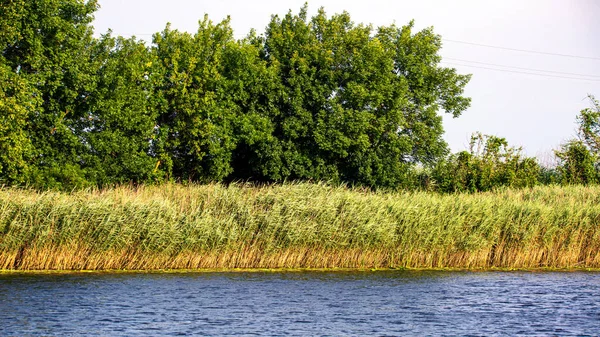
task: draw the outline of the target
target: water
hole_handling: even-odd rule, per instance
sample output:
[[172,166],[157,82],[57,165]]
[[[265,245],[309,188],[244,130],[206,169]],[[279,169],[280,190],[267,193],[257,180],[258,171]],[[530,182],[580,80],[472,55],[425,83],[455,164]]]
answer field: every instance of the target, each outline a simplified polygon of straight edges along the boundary
[[142,274],[66,274],[60,275],[0,274],[0,336],[73,335],[138,336],[161,335],[261,335],[322,336],[491,335],[600,335],[600,273],[460,272],[421,272],[391,271],[339,273],[335,272]]

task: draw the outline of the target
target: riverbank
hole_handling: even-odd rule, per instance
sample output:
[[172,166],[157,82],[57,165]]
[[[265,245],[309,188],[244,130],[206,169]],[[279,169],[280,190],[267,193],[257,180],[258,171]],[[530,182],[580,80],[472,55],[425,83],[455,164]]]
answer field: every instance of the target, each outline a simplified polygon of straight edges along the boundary
[[5,188],[0,190],[0,269],[9,270],[205,270],[328,268],[359,269],[384,268],[535,269],[546,268],[569,269],[600,268],[600,187],[541,187],[476,194],[441,195],[423,192],[379,192],[311,184],[288,184],[265,187],[238,185],[225,186],[216,184],[187,186],[168,184],[136,188],[126,187],[97,191],[80,191],[71,193],[43,192]]
[[579,267],[565,268],[551,268],[547,267],[531,268],[501,268],[495,267],[473,268],[455,268],[451,267],[437,268],[398,268],[390,267],[388,268],[228,268],[196,269],[159,269],[129,270],[125,269],[115,270],[108,269],[96,270],[22,270],[8,269],[0,270],[0,276],[37,275],[129,275],[152,274],[162,275],[195,274],[294,274],[300,273],[313,274],[345,273],[358,274],[399,273],[413,273],[417,274],[422,273],[436,272],[449,273],[491,273],[489,272],[507,273],[600,273],[600,268],[583,268]]

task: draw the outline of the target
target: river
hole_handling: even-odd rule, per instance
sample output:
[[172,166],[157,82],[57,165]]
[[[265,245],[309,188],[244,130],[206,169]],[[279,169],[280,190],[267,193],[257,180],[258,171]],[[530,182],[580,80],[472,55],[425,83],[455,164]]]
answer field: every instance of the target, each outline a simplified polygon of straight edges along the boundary
[[207,335],[369,336],[452,335],[472,336],[489,335],[534,335],[539,336],[600,335],[600,273],[586,272],[454,272],[420,271],[378,271],[374,272],[242,272],[220,273],[137,273],[0,274],[0,336],[57,336],[100,335],[104,336]]

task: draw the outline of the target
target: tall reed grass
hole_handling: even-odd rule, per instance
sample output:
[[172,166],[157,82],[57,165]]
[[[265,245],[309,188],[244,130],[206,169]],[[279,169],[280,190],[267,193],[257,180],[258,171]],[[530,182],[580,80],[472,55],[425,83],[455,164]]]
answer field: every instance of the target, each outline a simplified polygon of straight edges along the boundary
[[423,192],[377,192],[316,184],[300,183],[263,187],[212,184],[184,186],[172,184],[134,188],[129,187],[68,193],[34,191],[9,188],[0,189],[0,269],[38,270],[169,269],[224,268],[374,268],[397,267],[424,268],[530,268],[545,267],[568,268],[600,268],[600,187],[542,187],[475,194],[442,195]]

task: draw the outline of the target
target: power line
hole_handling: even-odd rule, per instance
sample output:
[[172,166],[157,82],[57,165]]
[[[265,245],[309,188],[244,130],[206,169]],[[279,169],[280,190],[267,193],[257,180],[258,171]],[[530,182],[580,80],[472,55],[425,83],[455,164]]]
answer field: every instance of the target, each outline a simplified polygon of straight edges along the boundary
[[524,70],[543,72],[559,74],[568,75],[588,77],[595,77],[600,78],[600,75],[590,75],[573,73],[556,71],[531,68],[511,66],[483,62],[453,58],[449,57],[442,58],[445,59],[463,62],[478,64],[493,66],[500,67],[510,68]]
[[453,65],[463,66],[467,67],[483,69],[492,70],[502,72],[514,73],[523,74],[533,75],[545,77],[561,78],[566,79],[581,80],[585,81],[600,82],[600,79],[593,79],[573,77],[555,75],[535,73],[531,72],[517,71],[508,70],[504,69],[499,69],[487,67],[476,66],[450,62],[442,61],[442,63]]
[[555,53],[544,52],[538,51],[521,49],[504,47],[484,44],[470,42],[448,39],[441,39],[444,41],[463,44],[491,48],[506,50],[522,52],[529,53],[546,55],[566,57],[585,59],[600,60],[600,57],[594,57],[586,56],[574,55]]
[[[448,39],[441,39],[444,41],[477,46],[497,49],[514,51],[537,54],[556,56],[595,60],[600,60],[600,57],[594,57],[575,55],[564,54],[544,52],[505,47],[489,45],[463,41]],[[554,73],[562,73],[560,72],[530,69],[516,67],[497,65],[495,66],[508,67],[518,69],[524,69],[529,70],[542,71]],[[155,34],[145,33],[139,33],[137,34],[124,34],[122,35],[139,36],[152,36]],[[238,34],[234,34],[235,38],[244,38],[248,35]],[[599,77],[594,75],[578,75],[582,76]],[[481,62],[470,61],[466,61],[467,62],[478,63],[485,64]],[[460,61],[464,61],[466,60],[458,60]],[[488,65],[494,65],[493,63]],[[572,74],[577,75],[579,74]]]

